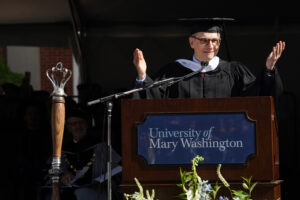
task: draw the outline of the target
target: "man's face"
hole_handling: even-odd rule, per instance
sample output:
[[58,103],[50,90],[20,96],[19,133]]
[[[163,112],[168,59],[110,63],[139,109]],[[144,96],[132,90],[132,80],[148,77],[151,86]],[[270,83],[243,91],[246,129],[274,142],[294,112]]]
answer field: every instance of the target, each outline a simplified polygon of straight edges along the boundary
[[87,121],[84,119],[77,117],[69,117],[67,120],[67,129],[71,134],[72,132],[73,140],[74,138],[77,142],[78,141],[85,137],[87,133],[87,127],[88,129]]
[[220,33],[214,33],[202,32],[198,32],[189,37],[189,39],[190,47],[194,50],[194,54],[197,59],[201,61],[209,61],[215,56],[216,56],[219,50],[221,40],[220,35]]

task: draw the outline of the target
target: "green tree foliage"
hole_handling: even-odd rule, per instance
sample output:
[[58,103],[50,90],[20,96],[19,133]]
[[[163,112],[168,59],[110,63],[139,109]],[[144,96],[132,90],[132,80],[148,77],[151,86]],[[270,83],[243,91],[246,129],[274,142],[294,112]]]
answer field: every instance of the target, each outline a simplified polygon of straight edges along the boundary
[[0,84],[9,83],[16,84],[14,85],[20,86],[24,77],[24,75],[19,73],[15,73],[10,70],[8,66],[4,64],[3,58],[0,57]]

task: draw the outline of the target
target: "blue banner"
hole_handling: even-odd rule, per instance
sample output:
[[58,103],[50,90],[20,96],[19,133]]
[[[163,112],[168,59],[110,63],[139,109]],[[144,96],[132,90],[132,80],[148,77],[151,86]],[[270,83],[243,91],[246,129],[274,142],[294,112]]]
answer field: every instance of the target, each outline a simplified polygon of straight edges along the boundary
[[199,164],[244,164],[249,156],[255,154],[256,145],[255,134],[255,122],[251,121],[247,118],[245,113],[202,113],[198,114],[179,114],[147,115],[144,123],[137,126],[138,151],[137,154],[143,157],[149,165],[156,165],[173,164],[178,165],[187,164],[191,164],[191,160],[197,155],[203,156],[205,160]]

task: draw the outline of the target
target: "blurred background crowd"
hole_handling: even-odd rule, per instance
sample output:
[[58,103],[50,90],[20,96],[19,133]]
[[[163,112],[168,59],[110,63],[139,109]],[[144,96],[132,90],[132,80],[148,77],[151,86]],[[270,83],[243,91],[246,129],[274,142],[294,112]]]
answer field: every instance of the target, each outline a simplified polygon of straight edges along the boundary
[[[8,199],[42,199],[48,191],[50,187],[45,187],[49,181],[48,171],[50,167],[52,155],[51,128],[51,97],[49,91],[39,90],[33,90],[32,86],[24,80],[19,87],[12,83],[0,84],[0,102],[1,138],[2,165],[3,169],[1,185],[1,193]],[[66,113],[66,120],[73,116],[81,118],[82,115],[74,114],[73,110],[79,110],[87,116],[83,118],[87,121],[88,135],[94,137],[96,142],[106,142],[105,108],[103,104],[98,104],[88,107],[87,102],[98,98],[102,95],[100,86],[96,84],[81,84],[77,86],[79,93],[76,97],[65,97]],[[113,136],[112,145],[117,154],[121,155],[121,150],[120,143],[121,143],[119,126],[115,124],[120,122],[118,105],[115,105],[114,110],[115,113],[113,123]],[[63,147],[73,137],[70,129],[65,128]]]

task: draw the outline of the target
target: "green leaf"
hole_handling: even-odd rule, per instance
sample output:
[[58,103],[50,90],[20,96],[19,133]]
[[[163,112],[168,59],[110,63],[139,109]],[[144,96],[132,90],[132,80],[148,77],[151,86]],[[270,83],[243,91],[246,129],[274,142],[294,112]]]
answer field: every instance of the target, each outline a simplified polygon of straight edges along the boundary
[[249,190],[249,188],[247,184],[246,183],[242,183],[243,188],[247,190]]
[[213,200],[216,199],[217,195],[218,192],[221,187],[222,186],[218,185],[218,181],[217,181],[210,194],[210,197],[211,195]]
[[242,177],[242,179],[247,183],[249,184],[247,185],[250,185],[252,177],[251,175],[251,177],[247,179],[248,178]]
[[254,188],[258,183],[259,182],[255,182],[250,188],[249,193],[250,191],[250,195],[251,193]]
[[192,180],[192,178],[193,177],[190,176],[186,177],[185,183],[186,182],[188,182]]
[[243,200],[251,198],[249,197],[251,196],[244,191],[242,190],[232,190],[232,191],[235,196],[240,198],[240,200]]
[[187,199],[186,196],[186,194],[184,193],[182,193],[178,195],[175,197],[182,199]]

